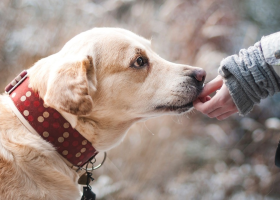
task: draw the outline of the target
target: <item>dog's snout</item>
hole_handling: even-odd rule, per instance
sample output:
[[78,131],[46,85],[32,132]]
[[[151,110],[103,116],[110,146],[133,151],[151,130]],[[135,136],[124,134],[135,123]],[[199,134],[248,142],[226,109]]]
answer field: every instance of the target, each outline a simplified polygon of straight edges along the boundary
[[193,74],[193,77],[199,82],[203,83],[205,79],[206,75],[206,74],[205,70],[201,69],[196,69]]

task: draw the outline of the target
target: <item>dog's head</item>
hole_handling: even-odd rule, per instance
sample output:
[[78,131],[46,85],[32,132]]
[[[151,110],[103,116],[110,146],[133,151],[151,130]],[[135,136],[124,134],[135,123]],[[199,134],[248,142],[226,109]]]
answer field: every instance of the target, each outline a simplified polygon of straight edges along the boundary
[[[44,59],[40,60],[30,71],[30,76],[31,86],[40,93],[46,104],[54,108],[63,113],[70,121],[73,126],[81,125],[82,132],[90,129],[89,125],[85,125],[87,121],[95,129],[95,137],[91,138],[98,143],[97,136],[104,138],[99,141],[105,142],[106,138],[114,143],[122,138],[126,129],[135,121],[165,114],[177,114],[185,112],[192,108],[192,103],[201,91],[205,77],[205,71],[199,68],[171,63],[158,56],[151,48],[150,41],[123,29],[107,28],[96,28],[80,34],[67,43],[60,52]],[[104,144],[100,149],[106,149]],[[106,132],[111,135],[107,137]],[[112,132],[115,132],[116,138]]]

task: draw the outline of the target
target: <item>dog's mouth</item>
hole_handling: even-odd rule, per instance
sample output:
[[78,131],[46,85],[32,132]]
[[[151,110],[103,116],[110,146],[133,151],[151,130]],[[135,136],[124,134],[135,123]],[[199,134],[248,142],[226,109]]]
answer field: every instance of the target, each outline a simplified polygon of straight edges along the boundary
[[155,110],[159,111],[168,112],[174,112],[181,113],[186,112],[192,108],[193,108],[193,101],[195,101],[200,93],[202,92],[203,88],[204,87],[197,87],[196,90],[196,95],[193,96],[189,101],[190,102],[180,105],[160,105],[155,107]]
[[165,105],[161,105],[156,107],[155,110],[160,111],[171,112],[169,111],[173,112],[175,111],[181,113],[181,112],[185,112],[192,108],[193,106],[193,102],[192,102],[178,106],[174,105],[169,106]]

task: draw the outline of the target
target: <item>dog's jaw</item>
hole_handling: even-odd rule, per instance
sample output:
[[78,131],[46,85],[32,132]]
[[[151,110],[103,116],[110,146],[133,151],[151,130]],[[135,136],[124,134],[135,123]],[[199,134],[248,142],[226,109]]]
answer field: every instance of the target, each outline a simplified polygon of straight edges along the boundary
[[140,118],[136,119],[126,120],[121,120],[121,117],[117,120],[112,121],[112,119],[110,116],[101,118],[96,116],[100,115],[96,111],[93,115],[85,117],[79,117],[78,119],[78,123],[76,127],[76,128],[84,137],[90,141],[96,150],[100,152],[107,151],[119,145],[123,140],[129,128],[136,122],[140,120]]

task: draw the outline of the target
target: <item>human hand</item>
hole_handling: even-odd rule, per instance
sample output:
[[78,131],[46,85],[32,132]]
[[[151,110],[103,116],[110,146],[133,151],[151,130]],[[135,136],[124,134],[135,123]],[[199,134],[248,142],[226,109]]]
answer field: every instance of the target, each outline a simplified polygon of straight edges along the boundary
[[[238,111],[237,107],[234,103],[229,91],[223,81],[222,77],[219,75],[214,79],[206,84],[202,92],[199,96],[198,99],[193,102],[195,109],[201,112],[211,118],[217,118],[218,120],[222,120],[227,118]],[[212,97],[212,98],[208,95],[216,91],[218,92]]]

